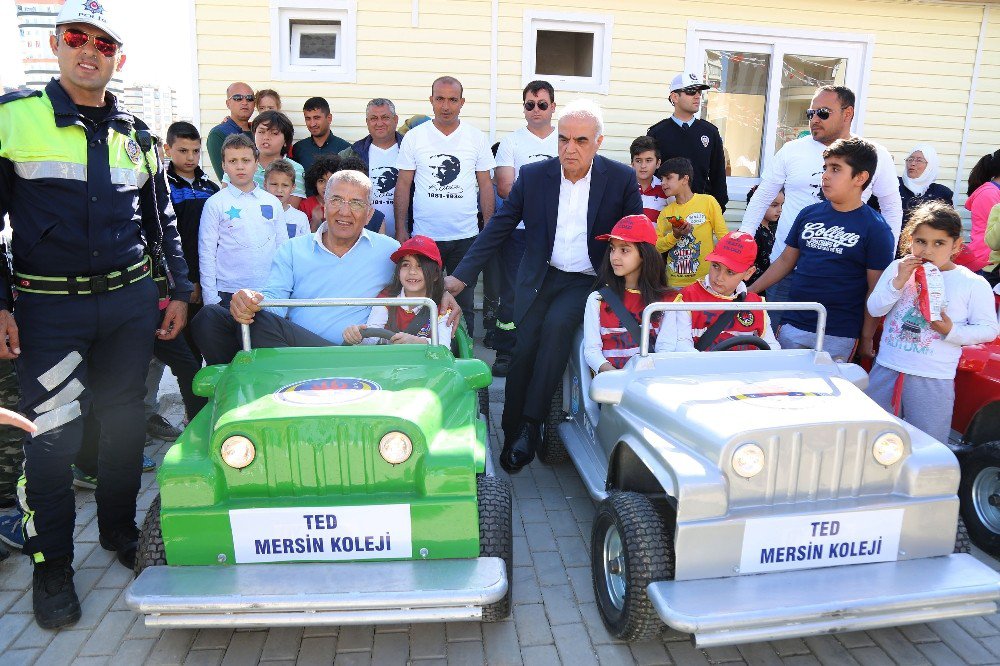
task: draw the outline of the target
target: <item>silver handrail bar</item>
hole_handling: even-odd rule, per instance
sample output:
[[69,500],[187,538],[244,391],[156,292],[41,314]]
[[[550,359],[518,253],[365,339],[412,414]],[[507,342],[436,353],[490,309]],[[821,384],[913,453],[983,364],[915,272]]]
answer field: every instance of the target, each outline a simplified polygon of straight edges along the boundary
[[640,356],[649,356],[649,338],[651,315],[657,312],[698,311],[763,311],[767,310],[780,311],[813,311],[817,313],[816,351],[822,351],[824,340],[827,315],[826,308],[818,302],[763,302],[663,302],[651,303],[643,310],[641,326]]
[[[412,298],[394,297],[392,298],[332,298],[310,299],[265,299],[258,304],[261,308],[284,307],[371,307],[379,306],[392,307],[404,306],[415,307],[427,307],[430,311],[430,340],[432,345],[439,345],[439,339],[437,323],[438,317],[438,306],[431,298]],[[243,351],[251,351],[250,328],[249,324],[242,324],[241,328]]]

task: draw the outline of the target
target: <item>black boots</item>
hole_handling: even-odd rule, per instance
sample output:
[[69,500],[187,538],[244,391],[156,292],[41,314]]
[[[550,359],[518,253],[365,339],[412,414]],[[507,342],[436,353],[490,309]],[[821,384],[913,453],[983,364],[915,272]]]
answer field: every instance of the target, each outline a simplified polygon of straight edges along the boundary
[[74,588],[73,577],[74,573],[71,555],[53,559],[53,560],[35,564],[33,576],[33,607],[35,619],[39,626],[45,629],[54,629],[76,623],[81,617],[80,603]]
[[128,569],[133,570],[135,562],[139,536],[139,531],[133,526],[129,528],[116,530],[108,534],[101,533],[99,539],[101,547],[109,551],[116,551],[118,561]]

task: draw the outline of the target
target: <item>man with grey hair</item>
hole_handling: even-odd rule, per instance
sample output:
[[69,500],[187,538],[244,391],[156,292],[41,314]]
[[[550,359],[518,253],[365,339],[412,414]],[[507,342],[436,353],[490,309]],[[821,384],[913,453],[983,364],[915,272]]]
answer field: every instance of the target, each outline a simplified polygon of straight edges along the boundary
[[366,110],[366,123],[370,134],[339,153],[342,158],[357,157],[364,161],[368,169],[368,174],[373,184],[371,201],[374,207],[385,216],[385,234],[396,238],[394,200],[398,175],[396,164],[403,136],[397,131],[398,121],[395,106],[391,100],[384,98],[375,98],[368,102]]
[[240,348],[240,324],[251,324],[251,339],[254,347],[325,346],[342,344],[344,328],[367,322],[370,307],[294,308],[287,312],[277,309],[262,311],[258,303],[265,299],[334,298],[338,297],[375,298],[392,278],[394,265],[389,256],[400,246],[396,239],[364,229],[375,211],[369,200],[373,183],[362,172],[347,170],[337,172],[330,177],[325,190],[325,220],[313,234],[299,236],[284,243],[275,255],[267,282],[261,291],[242,289],[233,295],[228,311],[220,305],[205,306],[192,322],[194,338],[208,364],[229,363]]
[[525,250],[517,276],[514,317],[516,338],[506,383],[502,426],[505,438],[499,464],[512,474],[533,460],[553,394],[565,368],[574,334],[582,323],[584,308],[607,248],[607,242],[596,240],[627,215],[642,215],[642,203],[635,175],[630,166],[596,155],[604,137],[601,109],[592,102],[581,100],[566,105],[558,124],[558,157],[523,166],[504,205],[489,221],[457,268],[444,282],[451,294],[462,293],[523,219],[525,235]]

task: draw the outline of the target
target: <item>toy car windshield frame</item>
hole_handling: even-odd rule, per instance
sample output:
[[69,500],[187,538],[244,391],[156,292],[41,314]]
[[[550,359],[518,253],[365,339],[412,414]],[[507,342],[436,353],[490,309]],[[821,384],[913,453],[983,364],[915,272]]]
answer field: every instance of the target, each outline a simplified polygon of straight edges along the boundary
[[[428,307],[430,311],[429,321],[438,322],[438,306],[431,298],[410,298],[394,297],[392,298],[336,298],[314,299],[266,299],[257,304],[262,308],[289,307],[373,307],[377,306],[392,307],[404,306],[411,307]],[[241,324],[243,351],[251,351],[250,324]],[[436,345],[440,344],[437,326],[430,326],[430,345]]]
[[815,311],[817,315],[817,324],[815,350],[822,351],[824,340],[827,315],[826,308],[817,302],[687,302],[663,302],[651,303],[643,309],[641,325],[640,356],[645,357],[649,355],[650,328],[652,315],[658,312],[698,311]]

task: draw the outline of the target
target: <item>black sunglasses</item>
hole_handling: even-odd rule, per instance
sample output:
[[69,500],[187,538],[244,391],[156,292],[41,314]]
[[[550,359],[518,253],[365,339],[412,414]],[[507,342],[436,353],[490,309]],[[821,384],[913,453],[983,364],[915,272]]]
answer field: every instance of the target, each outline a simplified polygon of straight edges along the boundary
[[245,101],[253,102],[255,98],[254,94],[245,95],[243,94],[235,94],[228,98],[234,101],[239,102]]
[[[536,101],[525,101],[523,104],[524,109],[529,112],[534,110],[536,105]],[[546,111],[550,106],[549,102],[543,101],[537,102],[537,107],[542,111]]]
[[[822,107],[819,109],[810,109],[806,110],[805,114],[808,120],[812,120],[813,116],[818,116],[822,120],[828,120],[833,111],[826,107]],[[848,107],[840,107],[842,111]]]
[[677,92],[681,93],[688,96],[697,96],[703,94],[703,89],[699,88],[685,88],[683,89],[679,89]]

